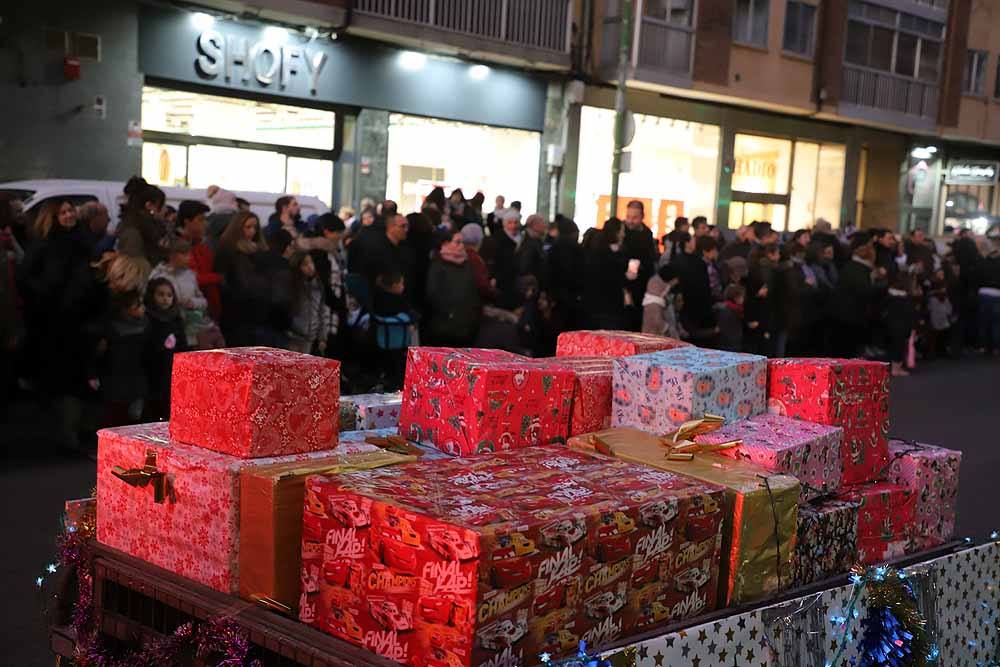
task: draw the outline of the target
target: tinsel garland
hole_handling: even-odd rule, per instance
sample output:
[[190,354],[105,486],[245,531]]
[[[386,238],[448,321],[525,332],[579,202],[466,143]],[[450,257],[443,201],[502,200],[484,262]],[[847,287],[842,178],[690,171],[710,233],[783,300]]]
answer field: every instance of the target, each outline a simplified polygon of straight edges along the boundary
[[539,657],[540,661],[548,667],[612,667],[611,660],[602,658],[598,655],[594,655],[588,654],[587,649],[586,642],[581,640],[578,647],[578,651],[576,655],[561,660],[553,661],[549,653],[542,653]]
[[[94,619],[92,556],[87,544],[92,532],[69,527],[58,539],[58,566],[50,565],[47,569],[48,574],[55,574],[60,567],[75,574],[77,584],[76,599],[73,605],[70,624],[76,635],[74,662],[77,667],[157,667],[182,663],[187,659],[196,658],[220,667],[260,667],[260,661],[251,655],[252,650],[246,634],[240,626],[230,619],[220,618],[201,623],[186,623],[180,626],[170,635],[152,640],[140,649],[121,656],[114,655],[104,645]],[[35,582],[41,589],[45,577],[39,577]]]

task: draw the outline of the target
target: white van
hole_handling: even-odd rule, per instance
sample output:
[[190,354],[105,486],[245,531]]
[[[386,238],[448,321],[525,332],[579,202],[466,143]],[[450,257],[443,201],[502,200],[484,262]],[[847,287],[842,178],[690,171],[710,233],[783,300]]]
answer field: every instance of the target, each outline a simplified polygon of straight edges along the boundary
[[[25,214],[29,222],[33,221],[42,205],[53,199],[68,200],[78,206],[89,201],[99,201],[107,207],[111,221],[109,230],[113,231],[117,226],[121,206],[124,202],[124,182],[57,179],[44,179],[0,183],[0,194],[8,195],[23,202]],[[248,201],[252,211],[260,218],[262,226],[266,226],[269,216],[275,211],[274,204],[284,194],[241,191],[234,191],[235,195]],[[196,200],[208,204],[206,190],[160,186],[166,196],[166,203],[176,208],[183,200]],[[300,204],[302,218],[307,221],[311,216],[327,213],[330,208],[315,196],[295,195]]]

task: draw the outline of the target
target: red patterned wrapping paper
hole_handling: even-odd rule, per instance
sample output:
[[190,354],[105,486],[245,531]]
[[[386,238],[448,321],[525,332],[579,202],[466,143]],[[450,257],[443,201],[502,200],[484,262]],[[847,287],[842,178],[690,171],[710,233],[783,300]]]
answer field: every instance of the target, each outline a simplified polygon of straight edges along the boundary
[[340,375],[339,362],[309,355],[262,347],[247,347],[184,353],[174,357],[171,402],[171,436],[178,441],[243,458],[287,455],[333,449],[338,440]]
[[[103,430],[98,433],[97,488],[97,539],[102,543],[225,593],[237,593],[239,581],[238,565],[240,496],[239,477],[243,469],[286,462],[313,461],[329,457],[335,452],[321,452],[249,460],[182,444],[170,439],[168,422],[148,424]],[[115,476],[112,471],[116,466],[126,470],[144,467],[148,452],[156,453],[156,469],[166,474],[167,496],[163,503],[155,503],[153,485],[133,486]],[[351,452],[379,452],[375,446],[359,443],[350,447]]]
[[843,462],[843,484],[848,485],[874,481],[884,474],[888,459],[887,439],[889,411],[888,391],[889,383],[888,364],[861,360],[833,359],[771,359],[769,363],[769,412],[842,428],[844,432],[841,454]]
[[695,437],[696,442],[716,444],[742,439],[741,446],[719,452],[725,456],[750,461],[771,471],[792,475],[800,481],[802,501],[806,501],[835,492],[842,485],[843,465],[840,453],[843,432],[840,428],[777,415],[763,414],[727,424],[719,430]]
[[911,490],[903,486],[886,482],[875,482],[846,489],[836,496],[837,499],[860,503],[858,514],[858,557],[863,564],[872,564],[904,555],[910,550],[909,537],[914,525],[916,497]]
[[409,439],[434,446],[450,455],[465,456],[483,452],[506,450],[565,441],[568,433],[572,403],[574,376],[571,369],[542,360],[535,360],[496,350],[418,347],[409,349],[400,417],[399,432]]
[[448,665],[472,667],[533,664],[544,650],[556,657],[576,652],[580,639],[596,650],[632,633],[713,609],[716,592],[721,534],[722,488],[686,477],[551,445],[476,457],[411,464],[330,478],[314,475],[307,482],[303,538],[303,592],[300,619],[320,629],[406,665]]
[[888,481],[909,488],[915,497],[915,522],[912,533],[913,550],[925,550],[942,544],[953,538],[955,528],[961,452],[925,444],[901,440],[889,440],[890,461]]
[[612,357],[577,357],[569,356],[552,358],[548,360],[573,370],[575,377],[572,412],[569,432],[571,436],[602,430],[610,427],[612,402]]
[[680,340],[658,335],[627,331],[605,330],[581,330],[561,333],[557,340],[557,349],[556,353],[558,357],[583,357],[602,356],[607,357],[628,356],[689,346],[690,344]]

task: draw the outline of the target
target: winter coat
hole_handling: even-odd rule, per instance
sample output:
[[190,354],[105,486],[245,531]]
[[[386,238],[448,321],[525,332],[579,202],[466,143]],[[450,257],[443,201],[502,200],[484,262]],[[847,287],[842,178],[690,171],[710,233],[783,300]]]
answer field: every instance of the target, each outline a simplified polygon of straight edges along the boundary
[[436,256],[432,261],[428,271],[427,294],[429,314],[425,321],[425,330],[428,337],[432,341],[457,343],[474,340],[479,328],[482,308],[479,291],[475,281],[474,270],[468,261],[459,265]]
[[490,238],[490,243],[484,250],[484,256],[496,282],[497,297],[496,305],[501,308],[512,310],[520,305],[520,300],[517,288],[518,267],[517,260],[518,243],[502,231],[498,235]]
[[743,351],[743,313],[735,309],[727,302],[714,304],[714,310],[719,329],[717,344],[719,349],[737,352]]
[[108,323],[105,338],[107,342],[106,350],[98,362],[101,391],[105,400],[119,402],[129,402],[149,397],[149,383],[147,367],[147,357],[150,326],[146,317],[136,318],[127,317],[115,317]]
[[668,291],[668,286],[659,275],[654,274],[647,283],[647,289],[642,303],[643,307],[643,314],[642,333],[667,336],[673,338],[680,338],[680,332],[673,303],[673,293]]
[[217,322],[221,315],[221,299],[220,288],[222,281],[222,276],[214,270],[215,253],[205,241],[198,243],[192,243],[191,258],[191,269],[195,272],[198,286],[206,300],[209,314]]
[[267,275],[258,268],[259,256],[265,253],[249,248],[245,252],[231,246],[222,246],[215,257],[215,270],[223,276],[222,295],[222,313],[220,326],[228,344],[235,346],[252,344],[252,329],[266,321],[270,287]]
[[627,262],[623,253],[606,248],[597,247],[588,251],[585,260],[583,303],[583,312],[590,328],[623,329],[625,322],[624,291],[626,287],[626,275]]
[[[185,308],[203,311],[207,308],[207,300],[200,290],[196,273],[191,268],[175,268],[165,262],[156,266],[150,274],[150,279],[165,278],[173,285],[178,304]],[[191,305],[184,306],[185,302]]]
[[872,319],[875,309],[885,291],[885,289],[872,283],[872,268],[852,258],[843,268],[840,273],[840,279],[831,297],[830,304],[830,315],[836,321],[858,327],[866,326]]
[[145,258],[151,266],[155,266],[166,258],[165,249],[162,245],[165,233],[161,223],[148,213],[143,211],[136,213],[127,213],[117,232],[117,249],[119,253],[133,257]]
[[697,329],[711,329],[716,325],[713,309],[713,301],[707,262],[699,255],[695,254],[684,263],[681,275],[681,287],[684,298],[684,310],[687,322]]
[[1000,289],[1000,251],[995,251],[979,260],[975,272],[975,280],[977,289],[984,288]]
[[517,272],[518,276],[532,275],[538,280],[540,289],[545,289],[548,283],[547,259],[542,240],[533,238],[530,234],[526,233],[523,240],[516,253]]
[[188,350],[184,327],[184,321],[177,309],[172,307],[170,314],[150,313],[146,353],[146,364],[148,375],[150,398],[166,401],[169,405],[173,360],[174,354]]
[[332,311],[325,298],[324,289],[318,278],[304,282],[297,296],[298,300],[293,306],[291,319],[290,338],[294,340],[312,345],[326,340],[331,333],[333,316]]
[[648,280],[656,271],[658,255],[657,243],[649,227],[643,225],[634,230],[626,227],[624,239],[622,245],[622,252],[627,264],[628,260],[637,259],[641,262],[637,278],[626,281],[626,288],[631,294],[633,303],[637,306],[642,302]]

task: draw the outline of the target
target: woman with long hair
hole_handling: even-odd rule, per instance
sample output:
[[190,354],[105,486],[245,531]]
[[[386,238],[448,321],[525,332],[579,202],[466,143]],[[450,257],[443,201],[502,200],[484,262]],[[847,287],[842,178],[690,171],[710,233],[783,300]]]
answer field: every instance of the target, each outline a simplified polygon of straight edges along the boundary
[[585,315],[589,318],[589,327],[597,329],[623,329],[625,324],[625,293],[627,260],[621,249],[625,231],[624,225],[620,219],[613,217],[606,221],[601,231],[592,236],[585,251],[584,262],[586,269],[584,280],[583,302]]
[[155,266],[165,259],[167,242],[165,225],[162,219],[165,203],[165,193],[159,188],[138,177],[133,177],[126,185],[124,191],[127,197],[127,202],[123,211],[122,223],[118,231],[118,241],[117,248],[120,253],[136,257],[144,257],[151,266]]
[[267,249],[258,217],[249,211],[235,213],[221,236],[215,260],[215,271],[223,276],[222,293],[222,311],[220,325],[224,337],[229,344],[236,346],[253,344],[253,329],[258,320],[254,308],[263,296],[267,294],[269,288],[266,275],[259,271],[255,259]]
[[35,241],[45,241],[56,227],[66,230],[73,230],[77,223],[77,214],[76,207],[68,200],[61,200],[57,199],[47,202],[42,206],[32,229],[32,235]]

